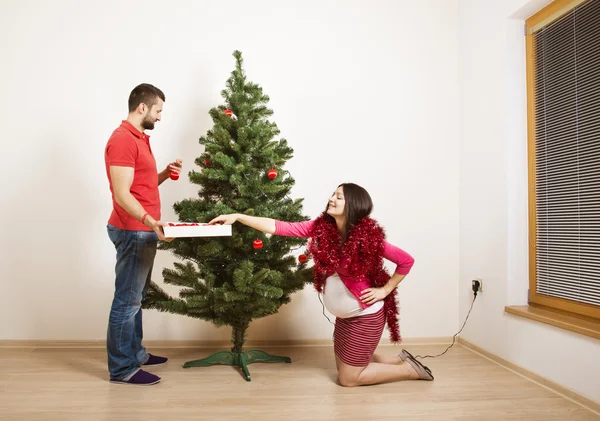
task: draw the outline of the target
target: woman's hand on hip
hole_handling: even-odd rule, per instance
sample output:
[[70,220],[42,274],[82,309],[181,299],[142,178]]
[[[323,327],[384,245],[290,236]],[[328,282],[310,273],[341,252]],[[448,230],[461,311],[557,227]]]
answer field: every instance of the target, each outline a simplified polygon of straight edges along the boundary
[[383,286],[379,288],[369,288],[361,291],[361,296],[360,298],[362,302],[368,305],[371,305],[375,303],[384,299],[389,294]]

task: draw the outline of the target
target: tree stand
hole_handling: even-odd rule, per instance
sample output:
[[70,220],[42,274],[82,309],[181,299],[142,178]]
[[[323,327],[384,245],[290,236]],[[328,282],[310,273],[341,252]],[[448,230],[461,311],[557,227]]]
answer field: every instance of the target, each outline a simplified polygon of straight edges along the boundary
[[256,349],[251,349],[243,352],[227,351],[219,351],[203,359],[195,360],[186,362],[183,366],[184,368],[197,367],[205,367],[215,365],[226,365],[239,367],[242,371],[247,381],[251,381],[251,377],[247,365],[255,362],[278,363],[282,362],[287,363],[291,363],[291,359],[289,357],[277,356],[271,355],[263,351]]

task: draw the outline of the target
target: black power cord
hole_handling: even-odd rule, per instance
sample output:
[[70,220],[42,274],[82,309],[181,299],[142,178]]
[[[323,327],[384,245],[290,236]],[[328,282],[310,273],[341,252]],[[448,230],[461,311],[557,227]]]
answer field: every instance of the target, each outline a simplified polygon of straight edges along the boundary
[[[480,282],[474,279],[472,287],[474,295],[470,308],[463,324],[461,328],[453,337],[452,343],[445,351],[440,354],[434,356],[430,355],[421,356],[419,355],[415,356],[415,358],[422,358],[420,359],[429,358],[435,358],[444,355],[455,343],[456,336],[461,333],[465,326],[473,307],[480,286]],[[335,323],[330,320],[325,313],[325,307],[320,294],[318,294],[319,301],[321,302],[323,309],[323,315],[331,324],[335,325]]]
[[325,313],[325,307],[323,302],[321,298],[321,293],[318,293],[318,297],[320,302],[321,302],[323,309],[323,315],[331,324],[335,325],[335,323],[331,321],[327,315]]
[[474,280],[472,287],[474,294],[472,302],[470,308],[463,324],[461,328],[453,337],[452,343],[445,351],[440,354],[434,356],[428,355],[422,356],[418,355],[414,358],[422,358],[420,359],[429,358],[435,358],[444,355],[455,343],[455,339],[458,334],[460,334],[465,326],[470,314],[477,296],[477,294],[480,284],[479,280]]

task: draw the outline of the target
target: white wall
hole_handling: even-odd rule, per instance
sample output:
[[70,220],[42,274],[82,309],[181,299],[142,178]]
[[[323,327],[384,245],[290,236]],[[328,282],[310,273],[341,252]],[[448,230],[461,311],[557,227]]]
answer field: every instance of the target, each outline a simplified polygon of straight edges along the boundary
[[[288,167],[297,181],[292,196],[305,198],[305,213],[316,217],[339,182],[354,181],[366,187],[375,199],[375,215],[386,228],[389,240],[415,256],[416,266],[400,288],[402,333],[406,337],[449,337],[458,329],[458,144],[457,2],[444,0],[410,1],[295,1],[107,1],[101,2],[8,0],[0,4],[0,88],[1,147],[3,159],[0,190],[4,240],[0,245],[0,339],[104,339],[113,289],[114,249],[104,230],[111,206],[102,152],[109,135],[126,116],[126,100],[131,89],[140,82],[150,82],[163,89],[167,98],[162,120],[152,134],[153,150],[161,167],[175,157],[183,158],[186,173],[202,150],[197,139],[212,127],[207,111],[221,102],[220,92],[234,65],[232,50],[242,50],[249,78],[261,85],[270,97],[275,121],[296,152]],[[277,314],[251,325],[250,339],[329,339],[333,328],[321,314],[321,306],[310,285]],[[228,339],[230,330],[180,316],[148,311],[145,316],[146,339]],[[161,187],[165,219],[175,218],[170,204],[197,192],[184,177]],[[174,262],[167,252],[158,252],[153,279],[162,282],[161,270]]]
[[600,402],[600,365],[597,360],[600,350],[600,341],[504,313],[504,305],[526,305],[528,284],[526,94],[525,73],[524,20],[548,4],[548,0],[496,0],[492,1],[460,0],[459,5],[460,142],[460,256],[459,271],[460,321],[467,314],[471,301],[470,280],[478,276],[484,280],[484,292],[479,295],[470,319],[462,335],[467,340],[503,358],[592,399]]

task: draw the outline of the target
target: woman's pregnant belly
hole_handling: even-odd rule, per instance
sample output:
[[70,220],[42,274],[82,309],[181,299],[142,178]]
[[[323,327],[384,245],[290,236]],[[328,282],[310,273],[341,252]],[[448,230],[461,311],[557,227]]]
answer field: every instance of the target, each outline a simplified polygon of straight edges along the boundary
[[384,301],[379,301],[363,310],[356,298],[347,288],[337,273],[335,273],[326,279],[325,287],[323,292],[324,304],[328,311],[335,316],[341,318],[346,318],[360,316],[375,313],[383,307]]

